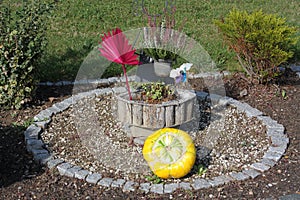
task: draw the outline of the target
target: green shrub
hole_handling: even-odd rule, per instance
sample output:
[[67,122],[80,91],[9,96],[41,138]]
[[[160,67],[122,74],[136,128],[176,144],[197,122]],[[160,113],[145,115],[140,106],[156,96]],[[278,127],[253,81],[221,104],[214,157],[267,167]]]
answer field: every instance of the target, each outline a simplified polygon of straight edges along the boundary
[[34,94],[36,82],[37,82],[36,77],[37,70],[36,69],[37,63],[41,56],[46,43],[45,34],[46,26],[45,21],[45,15],[50,9],[50,5],[42,3],[38,1],[32,1],[32,3],[25,2],[18,8],[13,11],[12,10],[9,5],[1,4],[0,17],[0,106],[7,107],[20,108],[23,104],[32,99],[32,95]]
[[260,82],[267,82],[275,78],[278,74],[278,66],[286,61],[293,56],[292,48],[296,43],[298,38],[296,36],[296,27],[288,26],[286,23],[285,19],[271,14],[265,14],[260,10],[250,14],[245,11],[240,11],[233,9],[224,20],[218,21],[214,21],[224,35],[226,41],[230,47],[236,54],[241,65],[249,76],[256,79]]

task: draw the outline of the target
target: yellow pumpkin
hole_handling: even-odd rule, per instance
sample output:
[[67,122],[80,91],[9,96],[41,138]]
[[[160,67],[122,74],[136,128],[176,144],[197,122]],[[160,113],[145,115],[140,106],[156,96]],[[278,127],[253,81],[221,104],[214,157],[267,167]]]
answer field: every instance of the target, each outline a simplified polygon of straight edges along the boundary
[[158,177],[166,179],[169,178],[180,178],[184,176],[189,173],[193,166],[195,162],[196,156],[196,150],[192,139],[189,134],[181,130],[172,128],[164,128],[155,132],[146,139],[144,144],[143,151],[143,155],[153,173],[157,175]]

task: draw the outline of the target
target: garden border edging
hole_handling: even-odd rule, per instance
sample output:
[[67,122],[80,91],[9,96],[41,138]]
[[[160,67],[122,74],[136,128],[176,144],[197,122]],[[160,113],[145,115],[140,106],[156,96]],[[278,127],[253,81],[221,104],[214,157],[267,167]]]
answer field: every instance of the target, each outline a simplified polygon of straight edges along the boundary
[[[222,185],[232,181],[240,181],[245,180],[259,176],[263,172],[268,170],[278,162],[285,152],[289,142],[289,139],[285,133],[283,125],[279,124],[274,120],[267,116],[264,116],[262,112],[252,107],[248,103],[243,103],[232,98],[219,96],[212,94],[210,96],[211,100],[221,105],[231,105],[235,107],[239,110],[246,113],[247,117],[257,117],[267,128],[267,135],[270,139],[271,143],[268,149],[260,161],[252,164],[246,169],[240,172],[232,172],[227,175],[218,176],[211,179],[198,178],[191,183],[185,182],[165,184],[161,183],[162,184],[143,183],[139,184],[133,181],[127,181],[123,179],[114,179],[110,177],[102,177],[102,175],[98,173],[93,173],[78,166],[73,165],[61,159],[54,159],[52,155],[49,153],[40,137],[40,135],[46,127],[51,121],[52,116],[65,110],[78,101],[86,97],[111,94],[121,89],[119,88],[105,88],[103,89],[96,89],[91,91],[80,93],[53,105],[53,106],[43,110],[34,117],[34,123],[29,126],[24,132],[26,145],[28,152],[32,153],[35,161],[43,165],[45,165],[50,169],[56,168],[62,176],[63,175],[87,181],[89,183],[96,184],[105,187],[115,187],[120,188],[124,191],[134,191],[137,189],[141,190],[147,193],[151,192],[159,194],[170,193],[180,188],[189,190],[193,189],[195,190]],[[209,94],[202,92],[198,92],[196,97],[200,98]],[[120,82],[123,80],[112,79],[116,82]]]

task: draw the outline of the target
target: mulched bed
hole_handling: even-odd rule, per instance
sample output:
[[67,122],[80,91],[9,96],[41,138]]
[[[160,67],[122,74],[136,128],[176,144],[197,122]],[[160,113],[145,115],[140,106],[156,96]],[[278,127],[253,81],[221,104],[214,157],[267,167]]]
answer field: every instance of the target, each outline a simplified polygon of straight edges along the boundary
[[[257,108],[272,118],[285,126],[288,135],[290,139],[290,144],[285,155],[277,165],[253,180],[237,182],[232,182],[223,186],[195,191],[188,191],[178,190],[171,194],[160,195],[154,194],[144,194],[140,191],[124,193],[121,189],[102,188],[79,180],[58,175],[56,171],[51,171],[34,163],[31,155],[27,153],[23,137],[24,126],[35,115],[41,110],[71,95],[71,87],[43,87],[39,88],[35,103],[22,110],[17,111],[9,110],[0,110],[0,195],[1,199],[78,199],[162,199],[166,198],[183,199],[203,199],[208,198],[217,199],[232,198],[247,199],[255,199],[271,197],[275,198],[285,194],[300,193],[299,183],[300,179],[299,167],[300,165],[299,149],[300,145],[300,111],[299,107],[300,101],[300,80],[292,74],[287,74],[275,85],[271,84],[267,86],[261,85],[250,85],[242,76],[238,75],[224,79],[227,95],[248,103],[253,107]],[[191,84],[195,86],[201,85],[195,81]]]

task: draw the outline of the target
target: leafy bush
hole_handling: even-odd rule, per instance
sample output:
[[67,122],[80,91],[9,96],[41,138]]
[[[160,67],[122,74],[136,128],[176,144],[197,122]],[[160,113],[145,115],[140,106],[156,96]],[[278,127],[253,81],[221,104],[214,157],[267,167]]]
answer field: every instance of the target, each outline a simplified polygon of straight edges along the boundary
[[260,10],[250,14],[245,11],[240,11],[233,9],[224,20],[218,21],[216,19],[215,23],[223,33],[227,42],[232,50],[235,52],[240,63],[248,75],[262,82],[267,82],[275,78],[278,74],[278,66],[286,61],[293,56],[292,48],[296,43],[298,38],[295,35],[296,31],[296,27],[288,26],[284,18],[281,18],[271,14],[265,14]]
[[13,11],[12,10],[9,5],[1,5],[2,9],[0,11],[0,106],[7,107],[20,108],[23,104],[32,99],[32,95],[34,94],[36,82],[36,68],[38,60],[41,56],[46,43],[45,35],[46,25],[44,19],[45,15],[50,9],[50,5],[42,3],[38,1],[32,1],[32,3],[23,3],[20,8]]

